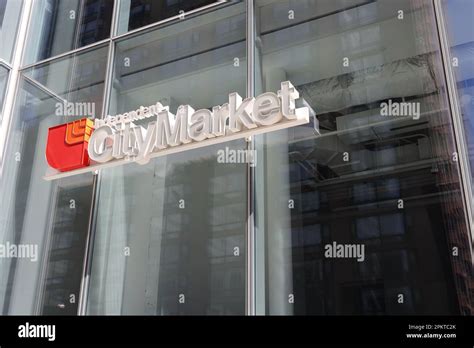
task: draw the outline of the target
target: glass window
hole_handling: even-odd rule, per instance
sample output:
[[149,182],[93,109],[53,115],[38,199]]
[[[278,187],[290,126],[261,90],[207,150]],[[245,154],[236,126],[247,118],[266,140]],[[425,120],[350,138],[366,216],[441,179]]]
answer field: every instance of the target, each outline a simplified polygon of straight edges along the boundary
[[379,219],[375,216],[371,216],[367,217],[364,217],[356,219],[356,232],[357,238],[362,239],[367,239],[376,238],[380,236],[380,232]]
[[113,0],[43,0],[34,2],[33,13],[27,40],[27,50],[25,50],[24,65],[29,64],[81,47],[91,44],[109,37],[113,10]]
[[[226,143],[156,158],[144,165],[133,163],[118,167],[102,170],[93,256],[87,310],[88,314],[158,315],[179,314],[245,314],[245,287],[246,163],[221,163],[216,159],[219,151],[234,151],[247,148],[244,139]],[[243,2],[192,18],[185,19],[168,26],[120,40],[116,45],[113,84],[108,114],[114,115],[160,102],[175,113],[178,106],[188,104],[195,109],[208,108],[228,102],[228,93],[235,92],[245,96],[246,69],[245,56],[245,8]]]
[[459,99],[459,104],[464,123],[465,138],[470,158],[471,173],[474,179],[474,153],[472,149],[474,145],[474,49],[474,24],[471,19],[474,18],[474,2],[467,0],[451,0],[443,2],[444,6],[449,43],[451,48],[451,64],[457,83],[457,95]]
[[[0,258],[0,314],[73,314],[77,312],[77,307],[84,255],[84,246],[90,210],[93,175],[89,174],[52,181],[42,179],[48,169],[45,153],[48,129],[53,126],[66,123],[85,116],[81,114],[64,112],[64,103],[87,102],[93,105],[102,103],[106,58],[108,46],[57,60],[24,72],[29,77],[21,76],[10,133],[6,143],[5,155],[0,168],[2,175],[0,186],[0,241],[2,245],[24,245],[30,253],[31,258]],[[84,74],[84,65],[93,70],[90,74]],[[71,296],[75,297],[75,302],[71,303]]]
[[[457,96],[464,127],[464,140],[469,158],[471,176],[471,180],[474,181],[474,153],[473,149],[474,145],[474,23],[472,19],[474,16],[474,2],[467,0],[452,0],[448,1],[444,0],[443,5],[448,35],[448,39],[451,50],[451,65],[455,78],[457,90]],[[458,260],[455,267],[457,271],[456,280],[466,293],[473,280],[469,281],[469,276],[472,272],[471,258],[466,257],[464,261]],[[463,300],[460,305],[464,314],[472,314],[473,302]],[[470,242],[470,238],[464,237],[462,241],[467,246]],[[471,197],[474,200],[474,191]],[[471,201],[471,205],[474,205],[474,201]]]
[[0,59],[10,63],[12,59],[13,51],[15,44],[17,43],[16,38],[17,31],[20,19],[21,11],[23,4],[23,0],[0,0]]
[[81,285],[90,211],[92,200],[92,181],[91,175],[84,175],[60,181],[54,190],[54,198],[51,208],[54,213],[51,222],[51,233],[49,237],[44,260],[45,272],[41,293],[40,310],[41,315],[77,315],[79,299],[79,290]]
[[101,116],[104,90],[104,78],[105,74],[108,49],[108,45],[103,45],[99,47],[84,51],[78,54],[69,56],[46,63],[37,65],[25,71],[26,76],[33,79],[62,100],[63,105],[58,104],[55,112],[58,116],[71,117],[89,117],[93,118]]
[[120,34],[172,17],[180,15],[192,10],[217,2],[216,0],[195,0],[191,1],[187,0],[175,0],[171,1],[167,0],[119,0],[119,15],[118,34]]
[[[452,271],[460,267],[449,251],[460,240],[468,246],[469,237],[465,224],[457,165],[450,157],[455,150],[432,3],[406,0],[392,1],[257,0],[256,92],[278,91],[281,82],[289,80],[299,92],[298,106],[308,106],[311,118],[309,125],[256,136],[259,164],[256,168],[257,226],[257,307],[259,313],[336,315],[341,314],[459,314],[462,300],[469,297],[462,285],[452,281]],[[304,267],[317,262],[323,263],[320,281],[308,276]],[[315,251],[313,239],[296,239],[302,229],[307,233],[311,230],[316,234],[323,233]],[[297,204],[313,205],[306,200],[312,193],[314,198],[321,197],[320,209],[307,209]],[[398,293],[404,294],[407,300],[403,306],[397,306]],[[289,208],[288,200],[295,201],[295,208]],[[463,258],[470,259],[469,251],[465,249]]]

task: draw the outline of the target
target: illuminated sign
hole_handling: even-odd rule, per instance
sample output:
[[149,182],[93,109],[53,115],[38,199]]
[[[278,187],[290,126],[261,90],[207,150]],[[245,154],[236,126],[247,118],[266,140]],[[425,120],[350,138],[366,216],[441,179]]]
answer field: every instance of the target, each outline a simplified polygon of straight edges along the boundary
[[[73,123],[50,128],[47,147],[47,157],[49,165],[56,170],[46,174],[45,179],[49,180],[132,162],[146,164],[151,158],[197,148],[308,123],[309,119],[309,112],[307,107],[295,108],[295,102],[299,97],[299,93],[290,82],[281,82],[281,88],[277,94],[268,92],[255,97],[243,99],[236,93],[230,93],[228,103],[208,109],[195,110],[188,105],[180,105],[175,115],[159,103],[146,107],[141,106],[138,110],[114,116],[108,116],[104,119],[96,119],[93,127],[89,124],[90,120],[80,120],[76,127]],[[81,145],[71,153],[71,159],[61,159],[69,156],[69,148],[76,145]],[[69,140],[78,141],[72,145],[67,142],[69,129],[71,133]],[[146,127],[136,124],[144,120],[149,121]],[[83,155],[79,161],[79,152]]]

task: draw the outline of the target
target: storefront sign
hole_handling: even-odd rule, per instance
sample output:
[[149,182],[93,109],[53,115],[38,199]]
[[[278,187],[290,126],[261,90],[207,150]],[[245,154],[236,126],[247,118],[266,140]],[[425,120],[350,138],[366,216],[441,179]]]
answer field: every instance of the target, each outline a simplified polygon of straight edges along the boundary
[[[146,107],[141,106],[138,110],[114,116],[108,116],[104,119],[96,119],[93,125],[91,120],[84,119],[53,127],[49,129],[46,151],[46,157],[51,170],[44,178],[50,180],[132,162],[146,164],[151,158],[206,146],[308,123],[310,114],[306,107],[295,108],[295,102],[299,97],[299,93],[290,82],[281,82],[281,88],[277,94],[269,92],[262,94],[255,98],[242,99],[237,93],[230,93],[228,103],[208,109],[193,110],[189,105],[180,105],[175,116],[159,103]],[[149,121],[145,127],[140,124]]]

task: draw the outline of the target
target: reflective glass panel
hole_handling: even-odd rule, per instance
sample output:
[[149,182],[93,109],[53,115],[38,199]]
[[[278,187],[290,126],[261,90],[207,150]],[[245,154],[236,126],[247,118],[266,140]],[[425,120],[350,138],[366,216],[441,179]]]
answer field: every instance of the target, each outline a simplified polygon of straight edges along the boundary
[[25,50],[24,65],[29,64],[81,47],[91,44],[109,37],[113,10],[114,0],[43,0],[34,2],[33,9],[34,16],[32,16],[27,40],[27,50]]
[[[95,96],[87,103],[91,105],[102,103],[105,71],[104,67],[108,46],[66,57],[25,72],[26,76],[22,75],[12,118],[12,122],[0,168],[0,245],[5,248],[22,248],[23,253],[0,258],[0,314],[76,314],[77,308],[84,256],[85,237],[87,233],[92,199],[92,173],[48,182],[43,178],[48,169],[45,153],[49,128],[85,117],[64,105],[78,105],[87,100],[86,96]],[[83,68],[86,64],[93,72],[85,74]]]
[[[244,139],[152,159],[148,164],[141,165],[134,163],[102,170],[91,275],[87,310],[88,314],[142,314],[153,315],[186,314],[245,314],[245,253],[246,193],[246,164],[218,160],[220,151],[232,152],[247,148]],[[245,21],[244,4],[240,3],[196,17],[190,17],[173,24],[120,41],[116,45],[112,94],[108,114],[114,115],[160,102],[175,113],[179,105],[189,104],[195,109],[208,108],[228,102],[228,93],[235,92],[245,96],[246,67],[245,58]]]
[[467,145],[471,172],[471,177],[474,178],[474,72],[474,23],[471,18],[474,18],[474,2],[467,0],[452,0],[448,1],[443,1],[445,17],[451,54],[451,66],[454,73],[457,85],[457,97],[458,103],[463,120],[465,136],[465,141]]
[[171,1],[165,0],[119,0],[119,15],[118,34],[120,34],[172,17],[182,14],[187,12],[216,2],[216,0],[195,0],[191,1],[187,0],[175,0]]
[[470,239],[466,228],[450,114],[447,101],[432,3],[427,1],[352,0],[262,1],[257,1],[257,93],[278,90],[282,81],[290,80],[299,92],[298,107],[308,106],[311,119],[309,124],[257,137],[259,164],[256,169],[257,231],[257,304],[259,313],[336,315],[349,314],[469,314],[472,307],[468,293],[471,272],[465,267],[471,264]]

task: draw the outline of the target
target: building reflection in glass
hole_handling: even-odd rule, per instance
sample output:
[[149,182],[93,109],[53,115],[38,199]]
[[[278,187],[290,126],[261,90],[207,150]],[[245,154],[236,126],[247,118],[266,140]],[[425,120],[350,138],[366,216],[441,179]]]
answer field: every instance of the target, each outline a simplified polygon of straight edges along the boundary
[[[257,195],[262,195],[259,205],[266,219],[257,219],[259,228],[265,232],[259,251],[265,253],[265,270],[260,273],[260,283],[265,285],[263,313],[275,314],[470,314],[471,255],[464,213],[457,163],[453,158],[454,146],[451,122],[445,91],[431,5],[420,1],[398,1],[395,9],[392,1],[325,2],[257,1],[260,30],[257,45],[261,89],[275,91],[280,81],[291,80],[300,93],[300,103],[310,107],[319,129],[314,124],[257,138],[260,155],[266,157],[266,167],[258,171]],[[365,245],[365,260],[359,263],[353,258],[329,258],[324,255],[324,246],[333,242]],[[384,103],[418,103],[421,114],[408,117],[383,116],[380,107]],[[394,14],[396,9],[404,9],[405,19],[401,22]],[[287,20],[289,8],[300,15],[292,21]],[[294,201],[294,208],[288,209],[288,201]],[[458,248],[458,255],[453,255],[453,246]],[[287,300],[290,294],[295,302]]]

